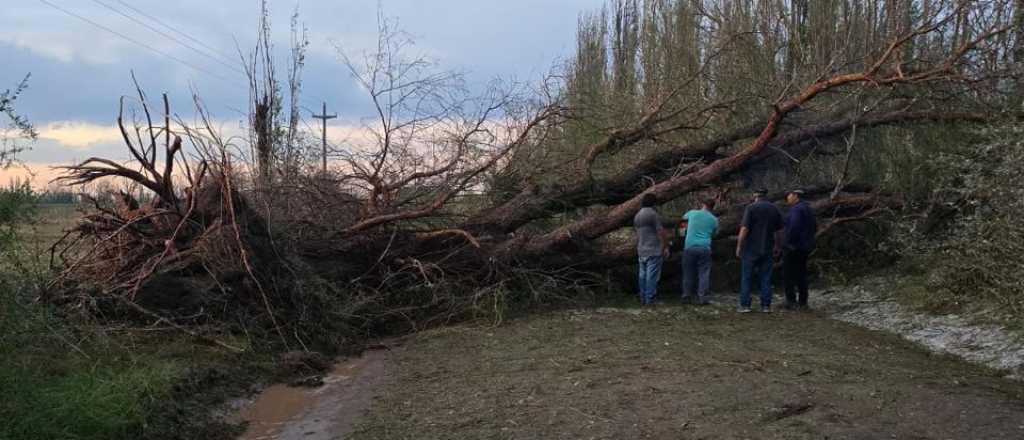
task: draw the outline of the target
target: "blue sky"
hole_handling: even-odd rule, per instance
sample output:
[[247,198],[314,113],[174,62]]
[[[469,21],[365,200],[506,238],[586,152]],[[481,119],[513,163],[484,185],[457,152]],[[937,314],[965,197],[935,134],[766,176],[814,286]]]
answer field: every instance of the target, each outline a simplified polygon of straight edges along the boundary
[[[258,0],[45,0],[165,53],[160,55],[37,0],[2,0],[0,11],[0,89],[12,87],[26,74],[31,72],[30,87],[18,102],[18,109],[41,129],[42,139],[21,159],[33,163],[61,163],[94,155],[122,154],[112,130],[119,97],[135,93],[129,75],[133,70],[150,96],[166,92],[179,113],[189,114],[191,86],[199,92],[216,119],[235,126],[242,116],[238,109],[246,108],[245,79],[234,69],[187,48],[117,13],[130,15],[211,55],[213,51],[237,61],[238,46],[247,51],[254,43],[259,4]],[[571,55],[579,13],[599,8],[604,0],[383,0],[379,2],[386,16],[397,18],[401,28],[416,38],[416,51],[438,60],[443,67],[465,71],[471,84],[483,85],[495,77],[534,80]],[[331,123],[352,124],[367,113],[357,87],[339,61],[336,44],[355,54],[375,44],[378,2],[374,0],[270,1],[273,31],[282,62],[289,37],[289,18],[296,5],[309,31],[310,44],[305,72],[304,103],[310,107],[326,99],[330,110],[342,115]],[[208,49],[164,29],[127,6],[131,6],[204,43]],[[171,57],[199,67],[204,73],[175,60]]]

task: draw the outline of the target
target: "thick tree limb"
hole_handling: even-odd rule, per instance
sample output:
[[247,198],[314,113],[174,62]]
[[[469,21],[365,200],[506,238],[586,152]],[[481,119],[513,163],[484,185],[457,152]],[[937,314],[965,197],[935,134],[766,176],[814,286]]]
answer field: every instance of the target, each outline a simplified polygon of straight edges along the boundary
[[[817,235],[821,236],[840,224],[868,218],[885,210],[896,209],[902,206],[902,202],[896,198],[869,193],[844,193],[833,199],[826,198],[810,201],[811,207],[820,218],[828,221],[822,221]],[[632,239],[624,242],[607,243],[587,248],[586,253],[559,255],[567,260],[563,264],[581,264],[589,268],[614,267],[634,263],[636,252],[636,243]],[[719,230],[714,239],[716,243],[729,242],[728,248],[732,250],[732,243],[737,234],[745,205],[738,205],[718,213],[720,222]],[[828,196],[829,185],[822,185],[811,190],[821,195]]]
[[[503,204],[482,212],[467,222],[467,227],[477,232],[506,233],[511,232],[530,222],[559,212],[599,204],[610,204],[621,203],[631,198],[639,191],[644,180],[658,177],[685,162],[720,158],[714,151],[743,139],[756,136],[760,128],[754,125],[748,125],[712,140],[680,146],[648,157],[630,169],[610,177],[593,181],[571,183],[567,186],[549,186],[529,188],[521,192]],[[768,147],[782,149],[808,141],[825,139],[847,133],[854,126],[865,128],[911,123],[943,121],[950,122],[985,122],[994,119],[998,115],[969,112],[913,111],[894,111],[885,113],[851,117],[833,122],[812,125],[787,131],[775,138]]]

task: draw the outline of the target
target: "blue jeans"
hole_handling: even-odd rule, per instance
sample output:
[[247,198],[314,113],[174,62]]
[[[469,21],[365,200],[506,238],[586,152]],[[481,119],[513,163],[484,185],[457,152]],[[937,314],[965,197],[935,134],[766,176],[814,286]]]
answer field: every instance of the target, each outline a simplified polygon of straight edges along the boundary
[[773,258],[771,254],[758,256],[743,255],[741,264],[742,268],[740,296],[740,307],[750,307],[752,302],[751,298],[752,278],[757,275],[760,282],[760,303],[763,308],[771,305],[772,297],[772,280]]
[[657,293],[657,286],[660,278],[663,261],[663,257],[659,255],[655,256],[639,257],[639,268],[638,275],[639,293],[642,304],[646,305],[652,302]]
[[698,302],[703,303],[707,302],[710,288],[710,275],[712,263],[711,256],[711,250],[708,248],[693,247],[684,249],[682,261],[683,274],[682,283],[682,296],[684,301],[691,300],[694,296],[694,287],[696,287],[696,295]]

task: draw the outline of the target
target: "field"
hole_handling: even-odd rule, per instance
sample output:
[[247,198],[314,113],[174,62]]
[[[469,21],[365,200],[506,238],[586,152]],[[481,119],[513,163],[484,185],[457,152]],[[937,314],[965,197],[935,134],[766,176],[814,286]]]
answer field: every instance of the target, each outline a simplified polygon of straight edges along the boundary
[[40,204],[38,208],[38,219],[31,224],[26,226],[21,232],[25,240],[37,250],[42,249],[47,249],[64,235],[65,230],[74,226],[80,216],[77,205],[67,204]]

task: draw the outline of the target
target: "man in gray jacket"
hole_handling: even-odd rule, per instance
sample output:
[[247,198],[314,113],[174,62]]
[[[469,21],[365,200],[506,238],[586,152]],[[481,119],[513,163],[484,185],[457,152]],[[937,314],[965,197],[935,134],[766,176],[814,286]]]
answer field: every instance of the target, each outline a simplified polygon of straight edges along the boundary
[[653,303],[657,292],[657,286],[660,278],[663,261],[668,254],[668,249],[660,216],[654,209],[657,203],[657,198],[652,194],[645,194],[641,200],[641,208],[634,218],[634,225],[637,235],[637,249],[639,261],[638,282],[640,299],[643,305],[649,305]]

